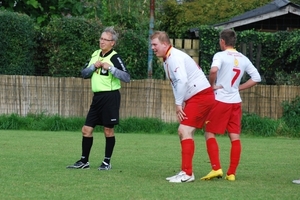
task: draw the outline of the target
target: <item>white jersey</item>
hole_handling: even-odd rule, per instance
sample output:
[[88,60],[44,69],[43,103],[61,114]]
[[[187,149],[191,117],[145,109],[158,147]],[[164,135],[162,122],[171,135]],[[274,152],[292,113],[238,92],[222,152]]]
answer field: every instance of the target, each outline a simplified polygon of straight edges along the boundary
[[239,89],[240,82],[245,72],[250,76],[252,80],[256,82],[260,82],[261,80],[260,74],[259,74],[257,69],[253,65],[249,59],[241,53],[233,49],[225,50],[226,51],[219,52],[214,55],[213,60],[211,67],[217,67],[218,69],[217,75],[216,86],[222,86],[222,88],[215,90],[215,96],[216,100],[226,103],[238,103],[242,101],[240,96]]
[[207,88],[211,87],[210,84],[202,70],[198,65],[190,56],[183,52],[173,47],[168,50],[164,64],[164,68],[167,77],[170,81],[172,86],[175,99],[175,105],[182,105],[184,101],[188,100],[190,98],[201,91]]

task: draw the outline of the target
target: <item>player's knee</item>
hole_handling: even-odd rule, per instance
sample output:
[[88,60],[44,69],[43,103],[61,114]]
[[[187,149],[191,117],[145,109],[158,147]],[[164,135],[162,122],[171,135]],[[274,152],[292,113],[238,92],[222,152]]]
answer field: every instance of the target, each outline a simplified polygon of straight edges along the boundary
[[82,135],[85,137],[92,137],[93,128],[92,127],[84,126],[82,128]]
[[105,137],[113,137],[114,135],[114,129],[113,128],[105,127],[104,126],[104,131]]
[[186,138],[190,135],[188,134],[187,134],[185,130],[181,127],[179,127],[178,130],[178,135],[181,140]]
[[234,133],[229,133],[228,135],[231,141],[240,140],[240,134]]
[[215,134],[210,132],[205,132],[205,134],[204,135],[206,140],[210,139],[211,138],[215,138]]

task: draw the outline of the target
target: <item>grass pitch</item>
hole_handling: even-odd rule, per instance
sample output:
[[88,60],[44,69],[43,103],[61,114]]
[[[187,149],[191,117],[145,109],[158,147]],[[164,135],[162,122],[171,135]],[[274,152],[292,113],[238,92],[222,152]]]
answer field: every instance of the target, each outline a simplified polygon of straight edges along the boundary
[[[97,169],[104,155],[104,138],[103,133],[94,133],[94,143],[90,157],[91,169],[85,170],[78,170],[66,169],[66,166],[73,163],[80,158],[81,150],[81,132],[4,131],[0,129],[0,189],[0,199],[6,200],[33,199],[65,200],[72,199],[146,200],[155,199],[209,199],[224,200],[259,199],[263,200],[270,199],[299,199],[299,193],[300,185],[292,184],[292,180],[300,177],[299,160],[300,144],[299,139],[275,138],[242,137],[242,155],[235,182],[230,182],[223,179],[217,179],[209,181],[203,181],[199,179],[210,171],[210,166],[203,135],[195,136],[196,150],[194,158],[194,172],[196,179],[193,183],[176,184],[165,181],[165,177],[173,175],[180,170],[180,149],[179,140],[176,135],[150,134],[116,134],[116,145],[112,161],[112,171],[98,171]],[[222,168],[226,174],[229,159],[230,143],[227,137],[223,136],[217,138],[219,143]]]

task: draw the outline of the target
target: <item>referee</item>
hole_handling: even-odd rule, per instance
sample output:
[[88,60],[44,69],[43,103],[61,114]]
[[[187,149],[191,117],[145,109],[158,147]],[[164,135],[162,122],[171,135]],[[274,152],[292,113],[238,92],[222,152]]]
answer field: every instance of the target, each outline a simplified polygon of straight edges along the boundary
[[130,82],[130,75],[127,71],[126,67],[121,58],[113,48],[117,42],[118,36],[113,27],[107,27],[102,33],[99,41],[100,49],[95,51],[92,55],[90,61],[85,69],[83,69],[81,73],[83,78],[91,78],[91,85],[94,96],[84,125],[82,128],[82,151],[81,158],[72,165],[66,167],[70,169],[90,169],[89,159],[90,151],[93,144],[93,131],[96,125],[100,125],[104,127],[105,145],[105,153],[104,158],[99,167],[98,170],[111,170],[111,159],[116,141],[114,133],[114,125],[119,124],[119,112],[121,96],[119,90],[121,87],[121,81],[126,82]]

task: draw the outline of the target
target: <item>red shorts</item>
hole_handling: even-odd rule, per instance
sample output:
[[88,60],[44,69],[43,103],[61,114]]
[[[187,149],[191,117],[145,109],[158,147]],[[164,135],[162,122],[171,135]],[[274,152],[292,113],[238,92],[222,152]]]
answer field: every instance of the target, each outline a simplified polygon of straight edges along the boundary
[[217,100],[213,108],[209,114],[206,121],[206,132],[209,132],[219,134],[224,134],[227,129],[228,134],[229,133],[235,133],[240,134],[241,130],[241,120],[242,114],[241,103],[225,103],[218,101]]
[[207,116],[209,112],[212,108],[214,104],[215,100],[215,96],[211,87],[210,87],[193,96],[185,102],[185,106],[183,110],[185,112],[187,119],[181,120],[180,124],[189,126],[197,128],[202,128]]

